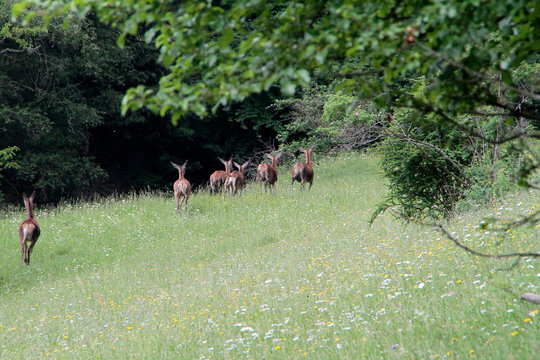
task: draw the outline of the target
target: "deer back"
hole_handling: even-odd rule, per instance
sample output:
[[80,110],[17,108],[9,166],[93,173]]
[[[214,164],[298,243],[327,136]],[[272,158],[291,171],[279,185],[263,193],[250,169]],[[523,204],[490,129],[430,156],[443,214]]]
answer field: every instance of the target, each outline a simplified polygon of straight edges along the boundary
[[191,188],[190,182],[187,179],[183,178],[175,181],[174,185],[173,185],[175,196],[177,196],[181,193],[182,194],[189,196]]
[[26,242],[34,243],[38,238],[40,234],[40,229],[38,223],[34,217],[33,206],[33,202],[35,195],[35,190],[29,198],[24,192],[23,194],[23,198],[27,212],[27,218],[19,227],[19,234],[21,243]]
[[293,167],[292,172],[292,177],[293,181],[301,181],[302,175],[304,172],[305,164],[301,162],[297,162]]
[[303,168],[302,169],[301,176],[304,182],[310,182],[310,184],[313,180],[314,173],[313,171],[311,158],[312,152],[316,145],[313,145],[312,147],[308,149],[303,149],[305,148],[301,147],[298,149],[303,152],[305,154],[306,160],[306,161]]
[[210,177],[210,182],[211,186],[221,185],[225,184],[226,181],[231,171],[232,165],[232,155],[229,160],[225,160],[218,157],[218,159],[225,167],[225,171],[221,170],[217,170],[212,173]]
[[179,179],[174,182],[173,186],[175,197],[180,192],[184,194],[184,195],[189,194],[190,189],[191,187],[189,181],[184,177],[188,161],[186,160],[184,164],[181,166],[172,162],[171,161],[172,166],[178,170],[179,172]]
[[235,162],[234,163],[238,170],[233,171],[230,176],[236,178],[236,183],[238,187],[243,187],[245,178],[244,173],[246,168],[249,164],[249,161],[248,161],[241,165]]

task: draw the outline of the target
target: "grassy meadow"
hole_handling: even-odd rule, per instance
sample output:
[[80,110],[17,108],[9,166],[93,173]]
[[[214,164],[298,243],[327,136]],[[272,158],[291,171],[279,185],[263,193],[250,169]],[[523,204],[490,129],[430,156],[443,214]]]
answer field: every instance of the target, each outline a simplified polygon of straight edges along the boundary
[[[173,194],[151,194],[115,201],[111,199],[93,203],[66,204],[50,211],[36,206],[36,216],[42,231],[28,267],[21,264],[17,227],[26,218],[23,210],[0,215],[0,359],[78,358],[127,359],[138,358],[215,359],[256,358],[356,359],[360,358],[391,359],[458,359],[467,358],[534,359],[540,352],[540,307],[518,299],[523,292],[540,293],[540,273],[537,260],[524,259],[509,271],[512,261],[478,258],[454,247],[452,243],[431,227],[405,224],[385,213],[370,227],[367,220],[387,190],[375,156],[351,154],[316,161],[314,186],[310,192],[291,188],[289,168],[280,168],[280,177],[275,194],[261,192],[256,184],[250,184],[241,197],[231,198],[201,193],[193,194],[186,214],[177,214]],[[511,229],[502,240],[495,227],[479,228],[481,219],[495,215],[513,220],[539,207],[539,194],[530,192],[509,197],[489,207],[455,217],[447,227],[467,244],[480,250],[494,252],[539,250],[538,228]]]

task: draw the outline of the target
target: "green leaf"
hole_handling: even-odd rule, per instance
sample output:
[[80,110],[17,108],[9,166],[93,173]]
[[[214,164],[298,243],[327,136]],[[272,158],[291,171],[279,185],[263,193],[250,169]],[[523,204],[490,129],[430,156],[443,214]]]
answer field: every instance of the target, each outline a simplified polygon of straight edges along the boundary
[[234,35],[233,29],[229,28],[228,28],[226,29],[225,29],[222,36],[218,41],[217,43],[220,48],[222,49],[226,47],[230,44],[233,39]]
[[296,90],[296,86],[291,82],[289,81],[285,81],[287,82],[282,83],[281,88],[281,92],[286,96],[292,96],[294,95]]
[[118,36],[117,40],[117,44],[120,48],[124,48],[126,35],[127,35],[126,33],[122,33]]
[[300,69],[296,71],[296,75],[298,79],[299,78],[304,85],[308,84],[311,80],[311,78],[309,72],[305,69]]
[[151,43],[154,38],[154,37],[156,33],[156,28],[152,27],[146,31],[144,35],[144,39],[146,43]]

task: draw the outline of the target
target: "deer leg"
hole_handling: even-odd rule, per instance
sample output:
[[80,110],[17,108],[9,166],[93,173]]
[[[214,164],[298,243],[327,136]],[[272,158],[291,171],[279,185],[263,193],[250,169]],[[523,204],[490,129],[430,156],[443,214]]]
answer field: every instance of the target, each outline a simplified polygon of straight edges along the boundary
[[26,262],[26,258],[27,248],[25,240],[21,241],[21,255],[23,264],[27,263]]
[[32,252],[33,248],[35,244],[35,242],[32,242],[30,245],[29,249],[28,247],[27,261],[28,266],[30,262],[30,256]]
[[[177,210],[180,211],[180,209],[183,203],[184,203],[185,197],[186,196],[183,196],[181,202],[180,200],[178,207],[177,205]],[[187,204],[186,205],[187,207]]]

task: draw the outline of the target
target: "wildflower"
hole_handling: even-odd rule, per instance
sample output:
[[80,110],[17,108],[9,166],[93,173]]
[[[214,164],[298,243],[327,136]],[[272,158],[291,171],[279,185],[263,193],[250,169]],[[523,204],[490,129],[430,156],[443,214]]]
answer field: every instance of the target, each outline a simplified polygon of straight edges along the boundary
[[531,321],[531,318],[528,317],[524,319],[524,323],[525,321],[526,323]]

